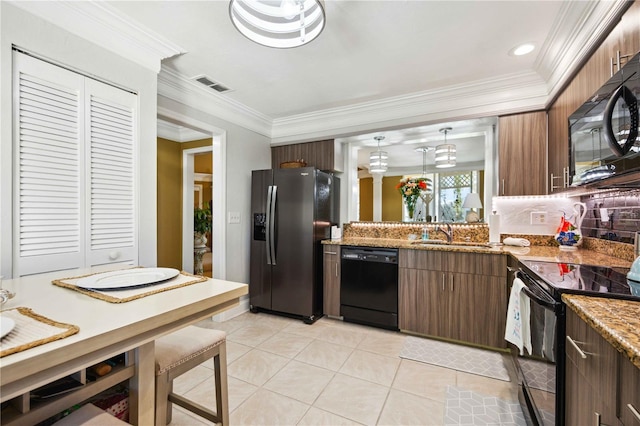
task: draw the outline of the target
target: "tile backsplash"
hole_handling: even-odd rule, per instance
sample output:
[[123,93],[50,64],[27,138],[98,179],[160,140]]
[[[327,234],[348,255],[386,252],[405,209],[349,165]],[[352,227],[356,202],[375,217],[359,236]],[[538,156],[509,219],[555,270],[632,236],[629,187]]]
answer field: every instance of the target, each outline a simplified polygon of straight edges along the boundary
[[584,236],[626,243],[633,244],[636,232],[640,232],[640,189],[608,192],[584,196],[580,199],[589,207],[583,223],[582,230]]
[[[554,235],[564,212],[567,216],[573,212],[573,204],[580,201],[578,197],[546,196],[526,196],[522,197],[493,197],[493,208],[500,216],[500,234],[553,235]],[[544,215],[544,223],[537,223],[531,216],[536,214],[540,217],[540,215]]]
[[[640,189],[631,189],[602,192],[578,197],[547,196],[531,197],[493,197],[493,207],[500,215],[500,234],[554,235],[563,213],[568,217],[573,214],[573,204],[579,201],[587,204],[587,211],[581,227],[583,236],[600,239],[630,244],[634,243],[636,232],[640,232]],[[545,213],[546,219],[546,224],[532,224],[532,213]]]

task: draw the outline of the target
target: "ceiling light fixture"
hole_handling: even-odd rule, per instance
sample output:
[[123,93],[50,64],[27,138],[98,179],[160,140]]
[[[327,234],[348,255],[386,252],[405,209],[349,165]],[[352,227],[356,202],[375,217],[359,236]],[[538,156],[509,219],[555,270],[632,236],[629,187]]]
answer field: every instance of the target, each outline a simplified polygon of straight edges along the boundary
[[239,32],[249,39],[264,46],[276,48],[291,48],[301,46],[315,39],[322,31],[325,25],[324,0],[231,0],[229,6],[229,13],[233,24]]
[[436,149],[433,147],[419,147],[414,149],[416,150],[414,151],[421,152],[422,152],[423,161],[422,162],[422,177],[426,179],[427,171],[426,165],[427,159],[427,153],[431,151],[434,151]]
[[373,138],[377,141],[378,146],[378,150],[371,153],[370,156],[370,164],[369,173],[382,173],[387,171],[388,161],[388,156],[387,152],[380,150],[380,141],[384,140],[385,136],[377,136]]
[[510,55],[519,56],[525,55],[532,52],[535,48],[535,45],[531,43],[525,43],[514,48],[510,51]]
[[442,133],[444,133],[444,144],[436,146],[435,153],[435,168],[445,168],[454,167],[456,164],[456,148],[455,144],[447,144],[447,140],[446,137],[448,132],[453,129],[450,127],[446,127],[439,130]]

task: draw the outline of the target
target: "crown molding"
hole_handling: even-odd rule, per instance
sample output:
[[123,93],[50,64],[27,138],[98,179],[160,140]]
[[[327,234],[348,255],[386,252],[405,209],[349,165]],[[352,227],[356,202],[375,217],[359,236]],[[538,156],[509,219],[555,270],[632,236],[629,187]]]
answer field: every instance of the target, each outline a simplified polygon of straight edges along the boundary
[[427,124],[444,120],[470,118],[491,115],[500,115],[528,110],[543,109],[548,95],[545,82],[535,72],[529,72],[476,81],[471,83],[451,86],[445,88],[389,98],[374,102],[362,103],[339,108],[335,108],[287,117],[273,120],[272,144],[311,140],[320,137],[345,136],[364,131],[372,131],[417,124]]
[[201,85],[181,75],[163,65],[158,76],[158,94],[178,102],[196,107],[200,110],[222,119],[246,128],[271,138],[272,124],[271,118],[236,101],[227,96],[208,89]]
[[169,140],[180,143],[211,138],[211,134],[206,134],[193,129],[178,125],[159,119],[157,120],[157,136]]
[[[534,64],[534,68],[547,82],[550,101],[562,89],[575,72],[598,46],[600,42],[619,19],[630,4],[628,0],[618,0],[614,1],[582,2],[563,2],[562,11],[555,22],[551,35],[547,40]],[[565,22],[577,22],[575,26],[567,27]]]
[[104,2],[59,0],[53,1],[33,1],[5,0],[13,5],[41,18],[74,34],[109,50],[157,73],[161,70],[161,60],[187,51],[153,31],[144,28]]

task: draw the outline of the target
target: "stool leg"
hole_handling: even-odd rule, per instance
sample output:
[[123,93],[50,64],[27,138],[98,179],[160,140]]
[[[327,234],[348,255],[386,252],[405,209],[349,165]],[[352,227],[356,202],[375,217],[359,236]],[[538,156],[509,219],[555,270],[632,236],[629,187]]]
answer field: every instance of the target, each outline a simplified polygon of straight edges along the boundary
[[220,419],[222,426],[229,426],[228,388],[227,377],[227,367],[226,346],[226,342],[222,342],[219,347],[219,354],[214,357],[215,382],[216,390],[216,413]]
[[166,372],[156,377],[155,410],[155,426],[166,426],[170,420],[167,420],[167,414],[172,405],[168,400],[168,396],[170,391],[170,384],[167,373]]

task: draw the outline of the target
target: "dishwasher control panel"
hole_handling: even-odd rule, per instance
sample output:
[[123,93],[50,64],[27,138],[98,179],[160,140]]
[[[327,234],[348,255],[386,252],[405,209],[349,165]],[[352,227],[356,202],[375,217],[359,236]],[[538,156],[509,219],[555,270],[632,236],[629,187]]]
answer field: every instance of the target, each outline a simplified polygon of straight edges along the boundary
[[355,248],[351,247],[343,247],[341,251],[341,258],[345,260],[353,260],[367,262],[398,263],[398,250],[396,249],[373,248],[359,247]]

